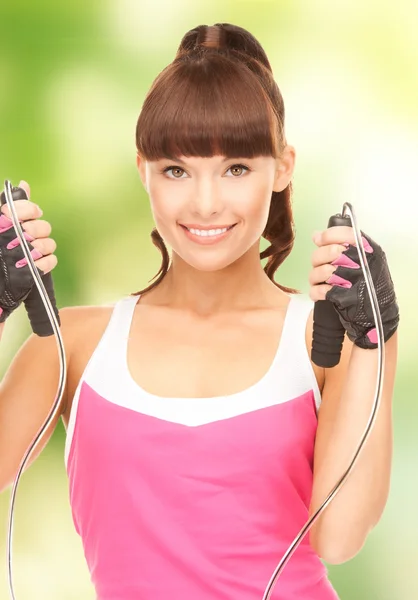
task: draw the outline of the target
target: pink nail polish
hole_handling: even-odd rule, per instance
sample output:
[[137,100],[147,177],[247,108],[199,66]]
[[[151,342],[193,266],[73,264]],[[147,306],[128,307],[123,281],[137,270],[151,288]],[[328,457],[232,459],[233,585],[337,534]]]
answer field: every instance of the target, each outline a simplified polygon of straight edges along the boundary
[[372,253],[373,253],[373,249],[372,247],[366,239],[362,235],[362,242],[365,252]]
[[[20,245],[20,239],[17,237],[8,244],[6,248],[8,249],[12,249]],[[22,233],[24,233],[24,237],[27,241],[32,242],[35,238],[32,237],[32,236],[25,232]]]
[[15,266],[17,267],[15,268],[20,268],[26,265],[27,265],[27,261],[26,258],[23,259],[17,262]]
[[1,213],[0,220],[0,233],[2,233],[8,230],[12,227],[13,227],[13,223],[6,215],[2,214]]
[[31,251],[31,255],[34,261],[35,261],[43,257],[43,255],[39,250],[35,249]]
[[335,266],[342,266],[348,268],[360,269],[360,265],[356,263],[345,254],[343,252],[338,258],[334,260],[331,264]]
[[352,287],[352,283],[334,274],[332,274],[325,282],[331,285],[334,285],[345,288],[350,288]]
[[372,343],[377,343],[378,341],[376,328],[372,328],[367,334],[367,336]]

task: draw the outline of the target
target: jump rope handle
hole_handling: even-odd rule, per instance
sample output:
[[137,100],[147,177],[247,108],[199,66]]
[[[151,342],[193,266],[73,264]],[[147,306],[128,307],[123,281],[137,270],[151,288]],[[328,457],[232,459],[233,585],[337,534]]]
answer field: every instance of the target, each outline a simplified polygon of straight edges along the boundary
[[[332,302],[328,300],[319,300],[315,302],[313,318],[313,338],[311,354],[312,361],[318,366],[326,368],[330,368],[335,366],[339,363],[345,334],[345,330],[340,320],[337,312]],[[344,216],[337,214],[330,217],[327,228],[335,226],[352,226],[351,220],[348,215]]]
[[[49,336],[55,334],[38,289],[35,282],[31,291],[24,301],[24,303],[29,319],[31,327],[34,333],[41,337]],[[49,272],[42,276],[42,281],[49,297],[50,301],[58,322],[60,324],[59,314],[57,309],[51,272]],[[18,187],[12,187],[12,196],[14,201],[19,200],[28,200],[25,190]],[[0,205],[3,206],[6,202],[5,192],[2,192],[0,196]]]

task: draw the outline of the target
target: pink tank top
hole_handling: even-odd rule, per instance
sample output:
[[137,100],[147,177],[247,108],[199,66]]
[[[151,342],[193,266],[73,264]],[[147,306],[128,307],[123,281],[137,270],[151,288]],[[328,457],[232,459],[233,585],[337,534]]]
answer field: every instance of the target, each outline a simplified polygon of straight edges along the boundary
[[[110,321],[82,376],[75,394],[68,426],[65,453],[71,509],[76,530],[81,537],[88,568],[99,600],[260,600],[277,564],[306,521],[311,496],[314,443],[321,397],[305,344],[305,327],[313,302],[306,295],[291,295],[277,352],[268,372],[255,384],[241,392],[221,397],[203,398],[165,398],[148,393],[133,380],[127,366],[127,346],[131,323],[138,296],[128,296],[116,302]],[[308,533],[279,577],[272,596],[274,600],[328,600],[339,599],[327,576],[327,569],[310,545]]]

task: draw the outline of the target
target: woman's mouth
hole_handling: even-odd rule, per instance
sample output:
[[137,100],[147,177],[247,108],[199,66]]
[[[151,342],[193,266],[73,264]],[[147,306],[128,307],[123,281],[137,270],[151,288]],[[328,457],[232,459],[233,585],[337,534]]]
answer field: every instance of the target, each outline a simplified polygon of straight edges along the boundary
[[196,243],[203,245],[209,245],[214,244],[226,238],[230,233],[237,223],[228,226],[222,227],[214,227],[210,229],[200,229],[196,227],[188,227],[180,224],[180,227],[184,230],[187,237]]

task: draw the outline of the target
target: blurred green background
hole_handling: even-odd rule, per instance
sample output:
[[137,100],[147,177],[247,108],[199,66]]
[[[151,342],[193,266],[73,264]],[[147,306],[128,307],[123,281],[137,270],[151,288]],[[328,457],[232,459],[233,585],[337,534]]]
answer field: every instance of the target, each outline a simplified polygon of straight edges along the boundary
[[[294,206],[297,234],[294,250],[277,274],[277,280],[307,292],[313,230],[325,228],[330,215],[340,211],[345,200],[353,203],[361,227],[385,248],[401,308],[399,366],[394,399],[395,445],[391,491],[385,514],[356,558],[339,566],[328,566],[330,578],[342,600],[394,600],[418,597],[416,566],[418,559],[417,475],[418,425],[416,358],[417,320],[414,312],[418,289],[415,261],[418,175],[418,5],[415,0],[351,2],[343,1],[213,0],[205,5],[192,0],[75,0],[69,3],[42,0],[3,1],[0,8],[0,179],[10,179],[15,186],[23,178],[31,185],[32,199],[43,207],[44,217],[52,223],[59,263],[53,274],[58,306],[110,303],[145,286],[160,266],[159,254],[151,242],[152,216],[135,165],[135,124],[145,95],[155,77],[173,59],[183,33],[198,25],[228,22],[250,29],[266,50],[285,101],[287,140],[297,148],[297,164],[294,179]],[[60,422],[47,448],[24,476],[17,497],[14,544],[14,575],[17,600],[94,599],[80,540],[72,525],[64,463],[65,430]],[[24,309],[19,309],[8,321],[0,348],[0,372],[4,373],[17,350],[30,333]],[[6,554],[6,523],[10,490],[0,495],[0,599],[8,598]]]

